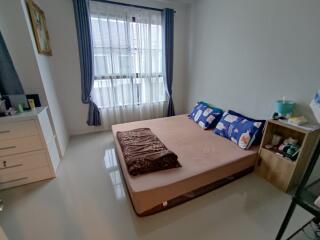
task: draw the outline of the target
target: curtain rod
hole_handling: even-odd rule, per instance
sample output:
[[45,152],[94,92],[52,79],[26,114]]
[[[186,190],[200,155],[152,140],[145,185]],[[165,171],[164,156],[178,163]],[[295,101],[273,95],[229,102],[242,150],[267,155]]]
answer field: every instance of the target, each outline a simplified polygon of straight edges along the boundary
[[[138,8],[151,10],[158,11],[162,12],[164,10],[162,9],[149,7],[138,5],[131,4],[119,2],[112,1],[106,0],[90,0],[93,1],[102,2],[112,4],[124,6],[133,7]],[[175,10],[174,12],[176,12]]]

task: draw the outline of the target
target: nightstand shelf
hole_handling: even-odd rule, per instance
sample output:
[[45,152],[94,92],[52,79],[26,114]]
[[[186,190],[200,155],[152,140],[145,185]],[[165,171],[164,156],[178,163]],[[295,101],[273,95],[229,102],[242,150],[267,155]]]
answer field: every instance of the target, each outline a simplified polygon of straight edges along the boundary
[[[259,158],[256,165],[255,172],[260,176],[264,178],[283,191],[286,192],[292,191],[298,184],[302,177],[318,139],[320,134],[320,130],[318,129],[309,131],[303,128],[297,127],[280,121],[270,120],[267,123],[261,145],[259,151]],[[272,138],[275,134],[280,136],[284,139],[291,137],[298,140],[298,144],[301,146],[300,151],[295,161],[289,158],[281,155],[274,150],[265,148],[265,146],[271,143]]]

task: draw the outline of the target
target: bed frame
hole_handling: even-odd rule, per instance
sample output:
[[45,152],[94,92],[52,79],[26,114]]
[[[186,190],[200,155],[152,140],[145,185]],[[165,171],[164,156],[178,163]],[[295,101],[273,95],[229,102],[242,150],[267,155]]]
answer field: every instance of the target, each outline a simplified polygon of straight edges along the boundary
[[234,181],[253,172],[254,170],[254,166],[237,173],[230,176],[209,184],[192,191],[185,194],[181,195],[166,202],[167,203],[160,204],[140,214],[135,210],[133,202],[130,194],[128,188],[127,183],[124,178],[123,173],[123,169],[122,171],[121,165],[118,159],[118,152],[117,155],[117,159],[118,165],[120,169],[122,180],[125,183],[127,194],[130,198],[131,204],[137,216],[142,217],[148,216],[167,210],[176,206],[182,204],[207,193],[217,189]]
[[[115,145],[117,154],[117,159],[126,188],[135,211],[138,216],[148,216],[166,210],[195,198],[220,187],[237,179],[253,171],[253,168],[257,159],[257,148],[245,151],[241,149],[232,142],[214,134],[210,131],[205,131],[188,119],[186,115],[127,123],[123,124],[113,125],[112,130],[115,141]],[[182,168],[166,170],[135,177],[128,173],[126,164],[116,134],[120,131],[126,131],[143,127],[147,127],[151,129],[167,147],[178,155]]]

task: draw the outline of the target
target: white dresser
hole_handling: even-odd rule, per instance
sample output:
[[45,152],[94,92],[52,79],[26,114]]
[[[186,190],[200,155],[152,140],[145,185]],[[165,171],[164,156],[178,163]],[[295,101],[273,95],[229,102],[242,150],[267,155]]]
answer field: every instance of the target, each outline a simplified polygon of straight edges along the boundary
[[60,160],[52,128],[48,116],[47,107],[42,108],[36,108],[36,110],[22,113],[15,116],[0,118],[0,190],[33,182],[55,177],[57,168],[59,164]]

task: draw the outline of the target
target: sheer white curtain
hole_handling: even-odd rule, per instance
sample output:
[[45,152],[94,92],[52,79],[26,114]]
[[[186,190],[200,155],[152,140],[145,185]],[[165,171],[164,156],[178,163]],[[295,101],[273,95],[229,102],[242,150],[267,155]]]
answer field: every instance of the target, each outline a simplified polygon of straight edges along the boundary
[[120,6],[112,4],[91,1],[90,6],[94,56],[94,69],[95,79],[92,94],[93,100],[101,110],[103,124],[105,128],[109,129],[112,124],[160,117],[164,116],[166,105],[166,96],[163,76],[162,59],[162,39],[161,12]]

